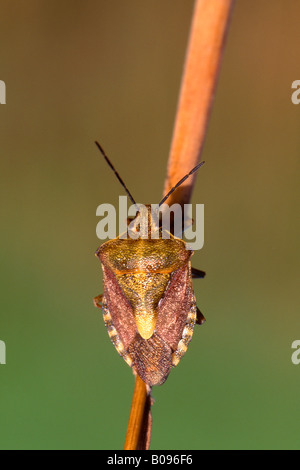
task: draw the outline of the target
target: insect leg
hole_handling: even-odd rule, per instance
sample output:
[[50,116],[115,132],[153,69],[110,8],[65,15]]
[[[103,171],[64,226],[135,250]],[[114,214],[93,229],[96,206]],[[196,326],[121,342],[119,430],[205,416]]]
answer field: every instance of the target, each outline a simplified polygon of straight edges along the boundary
[[192,278],[204,278],[206,274],[205,272],[196,268],[193,268],[192,266],[191,270],[192,274]]
[[205,317],[204,316],[201,312],[197,306],[197,311],[196,324],[201,325],[206,321]]
[[[192,274],[192,278],[204,278],[206,274],[204,271],[192,267],[191,270]],[[201,325],[206,321],[205,317],[204,316],[201,312],[197,306],[197,315],[196,324]]]
[[99,295],[93,299],[93,304],[94,302],[95,307],[100,308],[102,308],[103,294],[101,294]]

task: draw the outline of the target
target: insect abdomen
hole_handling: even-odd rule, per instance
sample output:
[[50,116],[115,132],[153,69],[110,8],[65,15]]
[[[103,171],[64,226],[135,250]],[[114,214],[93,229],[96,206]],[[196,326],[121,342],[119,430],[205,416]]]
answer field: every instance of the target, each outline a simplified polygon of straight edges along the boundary
[[158,334],[154,333],[149,339],[145,340],[138,333],[135,339],[130,345],[129,350],[130,357],[133,362],[133,366],[138,374],[144,382],[150,385],[159,385],[165,382],[171,369],[172,363],[172,349],[160,338]]
[[103,310],[103,317],[109,336],[117,351],[130,367],[134,368],[143,381],[151,386],[163,384],[169,375],[171,368],[177,366],[187,349],[193,334],[193,330],[196,320],[196,306],[194,298],[190,311],[188,315],[186,324],[183,330],[182,336],[175,351],[155,332],[150,339],[144,340],[138,332],[126,351],[125,348],[115,328],[104,298],[102,306]]

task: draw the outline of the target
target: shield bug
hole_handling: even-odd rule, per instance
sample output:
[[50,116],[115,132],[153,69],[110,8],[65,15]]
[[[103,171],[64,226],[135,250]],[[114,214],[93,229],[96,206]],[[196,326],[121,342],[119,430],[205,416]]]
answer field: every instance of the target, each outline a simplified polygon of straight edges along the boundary
[[[104,321],[110,338],[118,352],[128,364],[148,386],[158,385],[164,383],[173,367],[177,365],[185,353],[191,340],[195,323],[202,324],[205,320],[197,306],[192,284],[192,277],[201,278],[205,276],[204,272],[191,267],[190,259],[193,253],[182,240],[169,233],[167,237],[157,218],[154,220],[151,206],[143,206],[145,210],[141,210],[98,142],[96,142],[98,148],[126,191],[131,202],[138,208],[136,216],[129,224],[128,231],[135,232],[141,230],[141,225],[146,225],[146,236],[138,238],[121,235],[102,244],[95,253],[102,265],[103,275],[104,293],[94,299],[95,306],[102,308]],[[179,186],[205,162],[201,162],[176,184],[157,206],[160,207],[170,195]]]

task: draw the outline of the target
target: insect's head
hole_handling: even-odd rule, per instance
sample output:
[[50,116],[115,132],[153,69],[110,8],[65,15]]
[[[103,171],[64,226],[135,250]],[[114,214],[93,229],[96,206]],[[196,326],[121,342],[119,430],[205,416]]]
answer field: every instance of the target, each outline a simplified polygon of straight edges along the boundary
[[197,165],[179,181],[178,181],[156,206],[155,212],[152,205],[145,205],[136,203],[133,197],[122,179],[107,156],[104,150],[97,141],[95,143],[108,164],[115,174],[117,178],[125,190],[128,196],[132,203],[136,208],[136,215],[130,221],[133,230],[137,231],[141,229],[141,220],[146,222],[145,226],[149,228],[152,227],[152,230],[159,230],[159,209],[166,201],[173,192],[180,186],[194,173],[206,162],[202,161]]

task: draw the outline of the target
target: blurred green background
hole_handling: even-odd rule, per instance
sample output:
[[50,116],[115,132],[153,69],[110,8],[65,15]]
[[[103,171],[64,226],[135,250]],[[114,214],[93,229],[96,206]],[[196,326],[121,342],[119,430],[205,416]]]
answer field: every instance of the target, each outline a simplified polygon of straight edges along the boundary
[[[107,1],[51,0],[0,0],[0,77],[7,85],[7,105],[0,105],[1,190],[1,304],[0,337],[7,345],[7,365],[0,365],[0,449],[119,449],[123,447],[134,382],[131,371],[110,343],[100,312],[93,307],[92,298],[102,292],[101,266],[93,254],[100,243],[96,236],[96,207],[103,202],[117,204],[119,195],[124,193],[94,146],[95,138],[101,142],[136,199],[145,203],[159,202],[162,191],[192,10],[193,0],[113,0]],[[300,78],[299,27],[300,3],[294,0],[236,1],[203,155],[206,164],[199,172],[192,202],[205,204],[205,246],[193,256],[193,265],[208,272],[206,279],[194,282],[198,304],[207,318],[206,325],[197,328],[187,354],[163,386],[154,388],[152,449],[300,448],[300,366],[291,364],[292,342],[300,337],[299,296],[299,197],[300,107],[291,103],[291,83]]]

